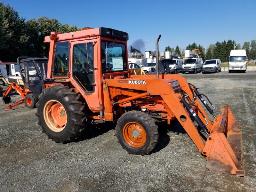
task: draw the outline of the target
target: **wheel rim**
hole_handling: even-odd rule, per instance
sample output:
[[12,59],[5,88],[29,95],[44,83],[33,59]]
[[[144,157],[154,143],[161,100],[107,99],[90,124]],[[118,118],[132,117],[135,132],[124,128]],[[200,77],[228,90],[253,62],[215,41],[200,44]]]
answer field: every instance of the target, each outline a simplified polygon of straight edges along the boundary
[[140,124],[136,122],[130,122],[126,124],[123,129],[123,135],[125,142],[129,145],[134,148],[140,148],[144,146],[146,142],[147,136],[146,132],[143,126]]
[[47,125],[52,131],[57,132],[61,132],[65,127],[67,123],[67,114],[65,109],[63,105],[58,101],[54,100],[50,100],[45,104],[43,112],[44,116],[44,119]]
[[30,98],[26,98],[26,103],[28,106],[32,106],[32,99]]

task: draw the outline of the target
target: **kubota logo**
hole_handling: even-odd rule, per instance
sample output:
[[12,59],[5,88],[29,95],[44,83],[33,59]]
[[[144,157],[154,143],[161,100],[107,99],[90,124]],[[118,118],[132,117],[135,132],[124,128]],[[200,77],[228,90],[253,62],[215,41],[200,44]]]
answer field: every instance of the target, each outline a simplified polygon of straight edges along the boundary
[[129,79],[128,84],[145,84],[147,83],[143,80],[130,80]]

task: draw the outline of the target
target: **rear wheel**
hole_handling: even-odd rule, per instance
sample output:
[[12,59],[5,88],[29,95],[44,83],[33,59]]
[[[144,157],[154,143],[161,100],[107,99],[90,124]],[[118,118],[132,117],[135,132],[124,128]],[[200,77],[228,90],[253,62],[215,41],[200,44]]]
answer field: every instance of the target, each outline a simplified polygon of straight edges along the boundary
[[27,94],[25,98],[25,103],[26,107],[31,108],[35,108],[36,104],[38,100],[37,98],[32,95],[34,94]]
[[120,143],[124,149],[128,151],[128,153],[142,155],[148,154],[152,152],[156,146],[159,136],[158,132],[158,128],[153,118],[147,114],[139,111],[131,111],[125,113],[119,118],[115,129],[116,131],[116,135]]
[[58,86],[44,90],[40,97],[38,104],[37,116],[39,120],[39,124],[42,128],[43,132],[45,132],[48,136],[48,137],[56,142],[60,142],[65,143],[76,140],[81,136],[81,132],[85,129],[86,118],[85,111],[85,105],[79,100],[80,96],[72,91],[72,90],[66,87],[62,86]]

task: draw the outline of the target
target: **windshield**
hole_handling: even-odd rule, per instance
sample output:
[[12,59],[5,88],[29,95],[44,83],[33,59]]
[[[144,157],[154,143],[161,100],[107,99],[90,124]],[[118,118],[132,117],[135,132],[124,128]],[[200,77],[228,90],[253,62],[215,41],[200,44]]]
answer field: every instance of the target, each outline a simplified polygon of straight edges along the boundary
[[172,65],[170,64],[176,64],[176,60],[169,59],[165,59],[160,62],[166,64]]
[[15,72],[20,72],[20,65],[16,64],[14,66],[15,68]]
[[156,63],[147,63],[146,65],[147,67],[151,67],[156,66]]
[[111,42],[105,41],[106,42],[102,42],[101,46],[102,58],[102,62],[103,72],[107,72],[122,71],[126,70],[127,63],[126,62],[126,54],[125,45],[120,43]]
[[242,62],[246,61],[246,56],[230,56],[229,61],[232,62]]
[[185,59],[184,64],[192,64],[196,63],[196,59]]
[[211,64],[216,64],[216,60],[206,60],[204,64],[204,65]]

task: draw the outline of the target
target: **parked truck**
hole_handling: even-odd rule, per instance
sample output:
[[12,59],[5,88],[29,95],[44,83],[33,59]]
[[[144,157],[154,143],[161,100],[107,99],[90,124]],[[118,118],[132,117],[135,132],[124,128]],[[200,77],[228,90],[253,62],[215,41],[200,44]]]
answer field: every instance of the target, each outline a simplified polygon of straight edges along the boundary
[[237,71],[246,72],[247,68],[247,61],[248,61],[247,57],[246,50],[232,50],[230,51],[229,62],[229,73],[235,71]]

